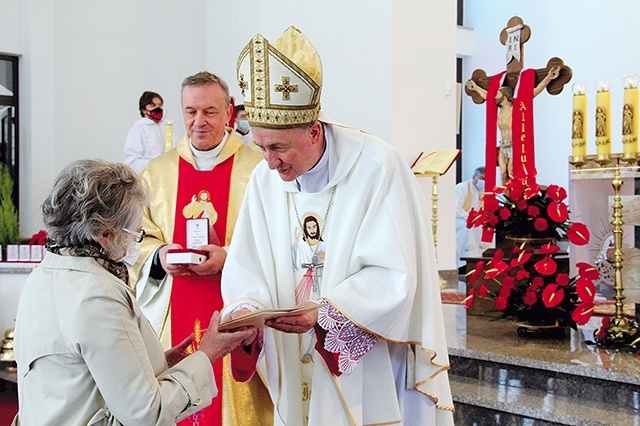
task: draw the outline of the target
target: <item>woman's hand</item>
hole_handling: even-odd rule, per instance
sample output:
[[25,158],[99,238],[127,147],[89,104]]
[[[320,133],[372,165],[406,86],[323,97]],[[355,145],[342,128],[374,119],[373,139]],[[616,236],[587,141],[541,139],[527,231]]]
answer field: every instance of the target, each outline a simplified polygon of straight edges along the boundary
[[194,333],[187,337],[184,341],[177,345],[165,351],[165,358],[170,369],[172,367],[190,354],[185,351],[191,344],[194,338]]
[[166,273],[171,276],[177,276],[182,274],[187,271],[187,266],[183,264],[171,264],[167,263],[167,256],[168,250],[173,249],[182,249],[182,246],[178,244],[167,244],[160,248],[159,254],[159,258],[162,266]]

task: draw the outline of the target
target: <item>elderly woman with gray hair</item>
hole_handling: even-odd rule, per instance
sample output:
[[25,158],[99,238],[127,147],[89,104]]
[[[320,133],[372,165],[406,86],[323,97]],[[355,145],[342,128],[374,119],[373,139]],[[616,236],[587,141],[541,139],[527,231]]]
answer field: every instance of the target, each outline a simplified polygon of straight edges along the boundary
[[173,424],[207,406],[218,392],[210,365],[243,342],[254,339],[256,329],[247,329],[230,333],[218,333],[219,313],[214,313],[197,349],[193,350],[193,336],[165,353],[153,329],[141,311],[129,286],[127,268],[123,261],[145,234],[140,228],[143,208],[149,202],[149,192],[143,180],[127,165],[97,160],[81,160],[67,166],[57,178],[42,208],[45,226],[49,236],[46,256],[27,279],[19,304],[15,332],[15,354],[18,366],[19,413],[14,420],[14,425],[164,425]]

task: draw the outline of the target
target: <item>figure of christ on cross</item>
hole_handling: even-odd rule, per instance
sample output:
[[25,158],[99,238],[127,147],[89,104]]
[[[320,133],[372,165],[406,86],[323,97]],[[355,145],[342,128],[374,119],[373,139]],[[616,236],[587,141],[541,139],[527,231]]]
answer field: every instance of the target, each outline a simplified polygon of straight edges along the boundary
[[[513,155],[513,105],[516,87],[520,79],[524,60],[523,45],[529,38],[531,34],[530,26],[524,24],[520,17],[515,16],[510,19],[500,35],[500,42],[507,47],[507,62],[506,71],[492,76],[487,76],[484,70],[478,69],[473,72],[465,87],[465,93],[472,97],[473,101],[478,104],[484,103],[487,99],[492,80],[496,78],[501,79],[496,92],[492,92],[490,96],[495,99],[495,106],[487,104],[487,113],[498,108],[496,125],[500,133],[499,149],[495,158],[500,168],[501,180],[504,185],[513,175],[514,156],[517,162],[525,158],[531,162],[528,169],[535,170],[533,151],[527,155]],[[535,70],[533,90],[531,97],[535,97],[544,90],[553,95],[559,94],[572,75],[571,69],[559,58],[555,57],[549,60],[546,67]],[[495,183],[495,170],[491,176],[496,164],[494,159],[486,158],[487,167],[486,176],[488,191]],[[488,128],[487,133],[487,156],[492,149],[491,144],[495,145],[496,141],[489,138],[490,133]],[[491,125],[488,119],[487,126]]]
[[[503,186],[513,175],[512,129],[513,99],[513,90],[508,86],[502,86],[496,94],[495,99],[496,104],[499,110],[497,120],[497,124],[501,137],[499,143],[499,149],[497,153],[498,164],[500,168],[501,179]],[[552,66],[545,78],[534,88],[533,97],[535,97],[545,89],[551,81],[555,79],[559,76],[560,66]],[[487,97],[487,91],[470,79],[466,84],[466,88],[479,94],[485,101]]]

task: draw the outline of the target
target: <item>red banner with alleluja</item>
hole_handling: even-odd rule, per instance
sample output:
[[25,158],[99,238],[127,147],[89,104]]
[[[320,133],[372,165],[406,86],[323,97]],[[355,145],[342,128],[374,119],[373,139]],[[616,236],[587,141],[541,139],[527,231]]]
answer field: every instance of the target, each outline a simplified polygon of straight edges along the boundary
[[518,81],[514,97],[512,119],[512,124],[513,174],[514,178],[519,179],[528,183],[535,183],[536,176],[537,172],[535,166],[534,133],[534,121],[533,106],[534,90],[536,75],[535,69],[526,69],[521,72]]

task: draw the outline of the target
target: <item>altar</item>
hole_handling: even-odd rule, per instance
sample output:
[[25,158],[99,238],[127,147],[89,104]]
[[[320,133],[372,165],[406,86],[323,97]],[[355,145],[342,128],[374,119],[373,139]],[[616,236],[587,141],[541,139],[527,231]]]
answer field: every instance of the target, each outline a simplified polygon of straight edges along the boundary
[[[576,262],[588,262],[597,267],[601,274],[597,287],[599,293],[609,298],[613,298],[614,274],[613,261],[614,241],[612,220],[614,191],[611,183],[614,176],[613,170],[600,170],[596,168],[576,169],[573,165],[570,169],[569,184],[569,204],[573,218],[587,225],[591,233],[591,241],[585,246],[570,246],[570,263],[574,274]],[[640,176],[640,172],[622,167],[620,171],[623,184],[620,190],[622,206],[623,235],[622,244],[623,262],[622,277],[626,302],[640,304],[640,239],[635,236],[637,227],[640,223],[640,196],[634,195],[640,192],[636,188]]]

